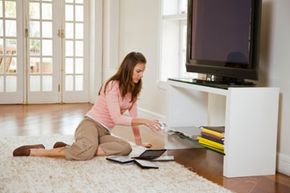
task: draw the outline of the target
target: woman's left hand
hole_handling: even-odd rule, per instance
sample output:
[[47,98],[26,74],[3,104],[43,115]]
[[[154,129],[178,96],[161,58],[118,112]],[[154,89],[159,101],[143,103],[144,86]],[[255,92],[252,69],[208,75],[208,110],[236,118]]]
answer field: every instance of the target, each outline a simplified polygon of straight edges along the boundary
[[148,143],[142,143],[141,139],[135,139],[136,146],[137,145],[138,145],[142,146],[146,148],[151,148],[152,146],[152,144]]
[[143,143],[140,145],[146,148],[151,148],[152,146],[152,144],[148,143]]

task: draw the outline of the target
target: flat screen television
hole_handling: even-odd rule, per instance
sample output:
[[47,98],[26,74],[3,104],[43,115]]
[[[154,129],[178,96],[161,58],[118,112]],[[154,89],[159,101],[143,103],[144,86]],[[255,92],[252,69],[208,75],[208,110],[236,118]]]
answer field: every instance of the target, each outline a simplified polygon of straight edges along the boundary
[[258,68],[259,58],[258,53],[261,10],[261,0],[188,0],[188,19],[186,65],[187,72],[192,72],[206,74],[209,80],[218,80],[218,82],[233,83],[245,83],[245,80],[258,80]]

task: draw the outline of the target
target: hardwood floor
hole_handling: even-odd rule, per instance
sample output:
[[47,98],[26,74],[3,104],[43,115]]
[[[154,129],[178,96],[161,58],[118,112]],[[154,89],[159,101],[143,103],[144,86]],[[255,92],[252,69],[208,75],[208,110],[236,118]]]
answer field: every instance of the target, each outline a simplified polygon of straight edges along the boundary
[[[81,104],[61,104],[39,105],[0,105],[0,136],[8,136],[21,135],[25,136],[40,135],[61,134],[72,135],[79,122],[82,120],[84,114],[89,110],[92,105],[87,103]],[[222,155],[209,150],[197,148],[199,149],[175,150],[168,151],[168,154],[174,155],[177,162],[183,165],[192,171],[214,182],[238,193],[290,193],[290,177],[279,173],[275,175],[271,176],[245,177],[237,178],[227,178],[222,176],[222,166],[223,160]],[[141,133],[144,141],[152,143],[154,148],[158,148],[163,147],[164,143],[163,139],[164,135],[162,134],[156,134],[145,128],[142,128]],[[113,133],[132,141],[133,137],[129,128],[125,127],[117,127],[113,132]]]

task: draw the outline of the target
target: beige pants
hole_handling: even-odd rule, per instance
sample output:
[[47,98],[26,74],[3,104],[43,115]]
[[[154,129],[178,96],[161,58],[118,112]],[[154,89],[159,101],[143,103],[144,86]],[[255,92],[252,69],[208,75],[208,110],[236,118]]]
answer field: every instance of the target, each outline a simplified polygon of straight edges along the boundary
[[69,160],[88,160],[93,158],[96,154],[99,145],[103,151],[104,151],[106,155],[128,155],[132,150],[132,149],[129,143],[119,138],[112,136],[109,131],[100,124],[96,122],[89,118],[84,118],[77,128],[75,134],[75,142],[71,146],[67,146],[64,148],[65,158]]

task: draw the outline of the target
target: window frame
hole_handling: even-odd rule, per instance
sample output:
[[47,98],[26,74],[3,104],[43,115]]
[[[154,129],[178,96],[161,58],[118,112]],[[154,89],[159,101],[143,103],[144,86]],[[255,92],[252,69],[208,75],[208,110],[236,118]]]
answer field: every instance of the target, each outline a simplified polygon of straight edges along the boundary
[[[196,78],[198,74],[194,73],[190,73],[186,72],[185,64],[186,58],[186,40],[187,32],[183,35],[183,27],[187,25],[187,10],[182,12],[182,6],[183,0],[167,1],[169,0],[162,0],[160,8],[160,50],[159,48],[160,54],[160,59],[158,71],[158,86],[162,89],[166,89],[166,80],[170,77],[172,77],[172,73],[164,71],[165,67],[164,56],[166,51],[164,49],[164,39],[165,39],[164,35],[166,30],[165,23],[168,22],[175,22],[178,27],[178,37],[174,41],[178,42],[178,52],[176,55],[177,67],[173,64],[168,68],[172,69],[176,69],[177,73],[177,78]],[[175,13],[165,14],[164,7],[166,3],[170,3],[169,9],[176,8]],[[184,71],[185,68],[185,73]]]

